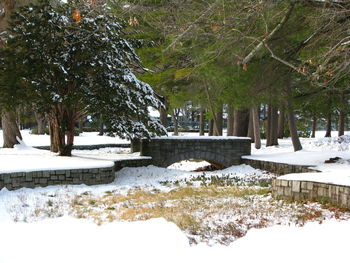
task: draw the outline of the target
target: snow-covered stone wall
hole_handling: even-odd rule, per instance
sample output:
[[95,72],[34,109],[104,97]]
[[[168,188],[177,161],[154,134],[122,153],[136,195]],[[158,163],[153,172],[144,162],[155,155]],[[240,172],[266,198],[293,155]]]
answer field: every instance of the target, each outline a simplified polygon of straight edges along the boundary
[[331,184],[322,183],[306,181],[288,180],[283,180],[278,178],[273,181],[273,187],[272,191],[273,197],[291,200],[310,200],[324,202],[332,204],[350,209],[350,186],[335,185]]
[[318,170],[314,169],[312,169],[312,167],[304,165],[298,165],[283,163],[272,162],[263,160],[250,159],[246,158],[242,158],[242,162],[245,164],[249,165],[254,168],[267,171],[274,173],[278,175],[283,175],[293,173],[301,173],[318,172]]
[[156,138],[149,140],[142,140],[141,147],[141,156],[148,156],[152,157],[152,164],[161,167],[166,167],[179,161],[191,159],[202,159],[214,164],[225,167],[242,163],[241,162],[241,156],[246,155],[250,155],[251,151],[251,142],[250,138],[224,137],[167,137],[163,138]]
[[114,161],[115,165],[115,171],[118,171],[125,167],[138,167],[147,166],[152,164],[152,158],[148,157],[139,157],[141,158],[136,158],[124,159],[116,160]]
[[32,188],[41,186],[42,187],[50,185],[69,184],[84,184],[88,185],[105,184],[113,182],[115,178],[115,170],[113,165],[112,167],[81,169],[52,170],[40,171],[24,172],[6,173],[0,174],[0,189],[5,187],[9,190],[13,190],[18,189],[24,187],[28,188]]

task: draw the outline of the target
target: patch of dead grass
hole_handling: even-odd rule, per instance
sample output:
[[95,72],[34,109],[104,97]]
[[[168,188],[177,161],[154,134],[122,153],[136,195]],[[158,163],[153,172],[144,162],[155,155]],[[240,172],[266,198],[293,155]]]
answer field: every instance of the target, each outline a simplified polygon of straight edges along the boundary
[[169,192],[149,191],[138,189],[131,190],[125,195],[112,192],[108,192],[101,196],[93,196],[89,194],[84,194],[76,197],[71,204],[72,214],[80,218],[89,218],[100,224],[117,220],[122,221],[132,221],[163,217],[167,220],[174,223],[187,234],[191,243],[209,242],[228,244],[238,238],[244,236],[250,228],[261,228],[278,224],[293,224],[301,226],[310,221],[317,221],[321,222],[326,218],[334,217],[338,219],[350,218],[346,211],[322,209],[322,206],[316,203],[311,204],[291,203],[272,199],[269,188],[238,186],[227,186],[223,187],[211,186],[208,187],[191,187],[177,188]]

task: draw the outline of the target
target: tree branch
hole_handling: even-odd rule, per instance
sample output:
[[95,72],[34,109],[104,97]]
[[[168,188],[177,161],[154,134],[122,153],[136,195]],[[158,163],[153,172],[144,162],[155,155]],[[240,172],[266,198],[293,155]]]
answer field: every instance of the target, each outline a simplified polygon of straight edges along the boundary
[[295,4],[294,1],[292,4],[291,2],[289,9],[281,20],[271,32],[271,33],[266,36],[244,59],[239,63],[242,65],[249,63],[256,53],[264,47],[265,43],[272,38],[275,33],[279,31],[278,30],[282,28],[282,27],[288,20],[294,8]]
[[215,7],[219,5],[222,0],[216,0],[216,2],[210,6],[207,10],[200,15],[187,29],[183,32],[169,45],[162,51],[164,53],[168,51],[170,49],[175,46],[177,42],[185,36],[194,26],[197,23],[209,14]]
[[266,48],[270,53],[272,58],[289,67],[301,74],[305,76],[307,76],[309,75],[304,72],[299,70],[297,67],[290,63],[276,56],[274,53],[266,43],[264,43],[264,45]]

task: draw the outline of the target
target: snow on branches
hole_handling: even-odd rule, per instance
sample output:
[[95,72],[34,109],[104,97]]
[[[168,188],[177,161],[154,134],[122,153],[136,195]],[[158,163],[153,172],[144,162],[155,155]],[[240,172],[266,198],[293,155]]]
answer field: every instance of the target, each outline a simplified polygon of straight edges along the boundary
[[[5,61],[10,62],[15,56],[17,68],[11,68],[12,63],[5,63],[9,70],[13,70],[18,75],[18,79],[25,80],[25,85],[21,85],[31,96],[31,102],[48,115],[51,119],[53,126],[57,126],[58,132],[64,134],[68,131],[73,129],[79,116],[86,113],[103,115],[107,125],[117,134],[129,138],[150,137],[156,134],[164,134],[165,130],[157,121],[148,116],[147,107],[159,108],[162,104],[156,97],[151,87],[147,84],[141,81],[131,72],[142,64],[132,46],[124,37],[120,23],[105,3],[94,2],[94,6],[83,0],[70,0],[53,4],[48,0],[41,0],[36,4],[22,7],[13,17],[13,21],[9,31],[12,36],[7,38],[9,53],[12,57],[6,57]],[[73,144],[68,140],[60,139],[58,144]]]

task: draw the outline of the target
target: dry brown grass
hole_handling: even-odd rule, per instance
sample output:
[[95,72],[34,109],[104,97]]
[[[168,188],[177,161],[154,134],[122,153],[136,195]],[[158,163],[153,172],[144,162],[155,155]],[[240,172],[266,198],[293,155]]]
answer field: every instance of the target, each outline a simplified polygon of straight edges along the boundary
[[100,224],[117,220],[122,221],[132,221],[163,217],[167,220],[174,223],[186,233],[192,243],[214,241],[219,243],[228,244],[238,238],[245,235],[250,228],[260,228],[278,224],[290,224],[303,225],[308,221],[321,221],[326,217],[343,218],[346,212],[340,211],[333,212],[329,210],[322,209],[320,204],[310,205],[284,202],[272,199],[269,193],[270,188],[231,186],[222,187],[211,186],[207,187],[190,187],[178,188],[169,192],[149,191],[138,189],[131,190],[125,195],[111,192],[107,192],[102,196],[94,196],[87,194],[77,196],[71,204],[72,214],[80,218],[89,218]]
[[115,220],[123,220],[127,221],[144,220],[161,217],[173,222],[183,230],[187,230],[194,231],[200,228],[201,223],[196,217],[196,213],[206,213],[206,215],[212,214],[215,210],[224,208],[223,202],[215,202],[215,200],[225,199],[240,198],[249,195],[261,195],[268,194],[269,190],[264,188],[253,188],[233,186],[234,187],[212,187],[190,187],[180,188],[167,192],[152,192],[139,189],[131,191],[126,195],[107,193],[101,197],[93,197],[89,195],[80,195],[75,198],[72,205],[75,215],[80,218],[93,218],[96,222],[100,222],[101,218],[105,218],[108,222]]

